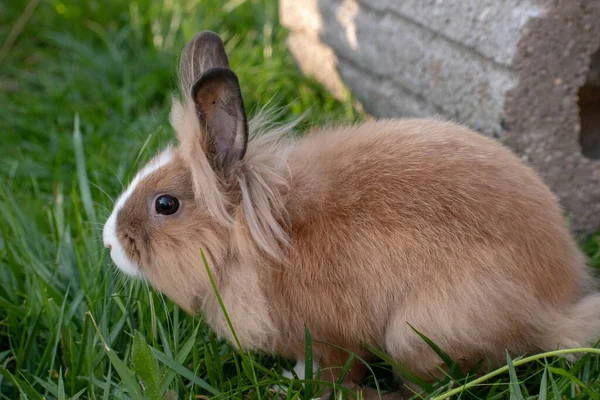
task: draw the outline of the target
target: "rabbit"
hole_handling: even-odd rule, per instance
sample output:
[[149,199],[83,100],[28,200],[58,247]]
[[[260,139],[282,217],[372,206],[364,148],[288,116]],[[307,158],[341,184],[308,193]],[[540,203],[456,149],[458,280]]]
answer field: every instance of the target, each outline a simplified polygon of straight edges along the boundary
[[[229,64],[222,40],[216,33],[205,31],[195,36],[182,51],[180,70],[181,97],[174,97],[170,117],[179,144],[166,147],[140,170],[118,199],[103,229],[103,241],[117,267],[126,275],[143,277],[191,315],[202,314],[217,335],[232,342],[234,338],[210,282],[202,258],[202,249],[241,346],[246,350],[269,352],[303,362],[305,351],[305,326],[311,334],[315,361],[325,379],[337,380],[351,352],[368,361],[373,357],[366,347],[377,347],[413,373],[430,381],[440,374],[441,359],[412,329],[422,332],[465,368],[484,360],[489,366],[504,364],[507,352],[514,356],[548,350],[594,345],[600,334],[600,295],[555,197],[538,175],[500,142],[452,122],[413,118],[370,121],[361,124],[315,129],[301,136],[290,135],[290,127],[273,128],[261,115],[248,122],[238,79]],[[354,361],[344,381],[347,386],[359,385],[365,371],[361,362]]]

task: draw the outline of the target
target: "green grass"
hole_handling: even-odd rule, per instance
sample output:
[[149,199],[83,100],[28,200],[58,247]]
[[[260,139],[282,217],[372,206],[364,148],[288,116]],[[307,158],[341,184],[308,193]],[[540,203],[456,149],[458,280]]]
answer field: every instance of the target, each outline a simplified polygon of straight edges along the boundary
[[[30,398],[160,399],[169,391],[168,398],[191,399],[219,394],[221,398],[273,398],[270,385],[287,382],[280,374],[291,362],[267,355],[242,353],[217,339],[200,319],[193,319],[141,282],[125,281],[117,274],[100,242],[101,226],[122,186],[149,157],[173,138],[168,122],[169,95],[175,87],[178,56],[185,42],[201,29],[215,30],[224,37],[232,66],[239,75],[247,107],[251,112],[269,100],[278,105],[290,105],[280,118],[291,119],[310,109],[310,123],[321,124],[333,120],[352,121],[361,117],[349,101],[337,102],[317,83],[300,75],[285,47],[285,31],[278,25],[276,1],[238,0],[90,1],[38,1],[4,0],[0,8],[0,399]],[[535,357],[530,360],[508,360],[506,369],[457,390],[461,398],[525,398],[539,394],[539,398],[600,398],[600,357],[591,353],[573,365],[560,358]],[[449,377],[426,388],[434,398],[473,379],[454,369]],[[288,398],[302,398],[319,389],[318,381],[307,381],[304,390],[296,381]],[[582,244],[596,266],[600,265],[599,234]],[[384,360],[371,366],[381,378],[387,375],[390,363]]]

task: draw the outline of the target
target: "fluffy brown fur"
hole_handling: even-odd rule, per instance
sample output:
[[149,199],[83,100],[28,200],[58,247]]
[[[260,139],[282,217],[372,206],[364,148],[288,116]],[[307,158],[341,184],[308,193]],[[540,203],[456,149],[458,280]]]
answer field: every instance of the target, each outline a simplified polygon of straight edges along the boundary
[[[584,259],[569,232],[556,199],[535,173],[497,142],[453,123],[414,119],[382,121],[314,131],[297,140],[285,139],[286,128],[250,140],[244,156],[223,172],[210,162],[213,127],[202,123],[195,101],[188,93],[194,81],[212,64],[203,60],[201,71],[182,63],[183,100],[175,100],[171,117],[180,145],[172,150],[172,161],[142,179],[118,214],[117,229],[120,241],[147,280],[190,313],[201,312],[220,336],[233,339],[206,276],[199,249],[205,250],[219,290],[242,346],[302,359],[304,354],[304,325],[312,332],[316,361],[321,368],[342,367],[349,354],[328,344],[340,346],[368,358],[364,345],[376,346],[416,373],[430,378],[442,361],[411,329],[409,324],[433,340],[452,357],[470,365],[484,358],[494,365],[504,362],[506,351],[514,355],[550,349],[594,344],[600,333],[600,299],[587,272]],[[173,216],[154,215],[153,200],[159,193],[168,193],[180,199],[181,210]],[[184,55],[184,60],[195,60],[204,46],[219,46],[196,40]],[[357,364],[349,376],[349,383],[359,381],[362,369]],[[336,368],[326,370],[335,380]],[[250,122],[251,133],[261,128]]]

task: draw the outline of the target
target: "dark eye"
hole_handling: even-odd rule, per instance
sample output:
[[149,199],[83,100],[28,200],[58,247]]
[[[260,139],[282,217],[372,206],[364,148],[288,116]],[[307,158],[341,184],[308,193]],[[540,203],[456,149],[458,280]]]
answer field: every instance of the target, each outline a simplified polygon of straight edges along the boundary
[[156,200],[156,205],[155,205],[157,213],[164,215],[171,215],[178,211],[179,205],[179,201],[175,197],[168,195],[160,195]]

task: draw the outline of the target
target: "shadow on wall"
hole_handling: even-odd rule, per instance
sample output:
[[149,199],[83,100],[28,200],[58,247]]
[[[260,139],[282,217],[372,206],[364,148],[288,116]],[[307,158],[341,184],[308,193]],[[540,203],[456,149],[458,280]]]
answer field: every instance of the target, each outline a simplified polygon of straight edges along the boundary
[[579,91],[579,105],[581,126],[580,139],[580,143],[583,155],[592,159],[600,160],[600,48],[592,57],[591,65],[587,77],[586,82]]

